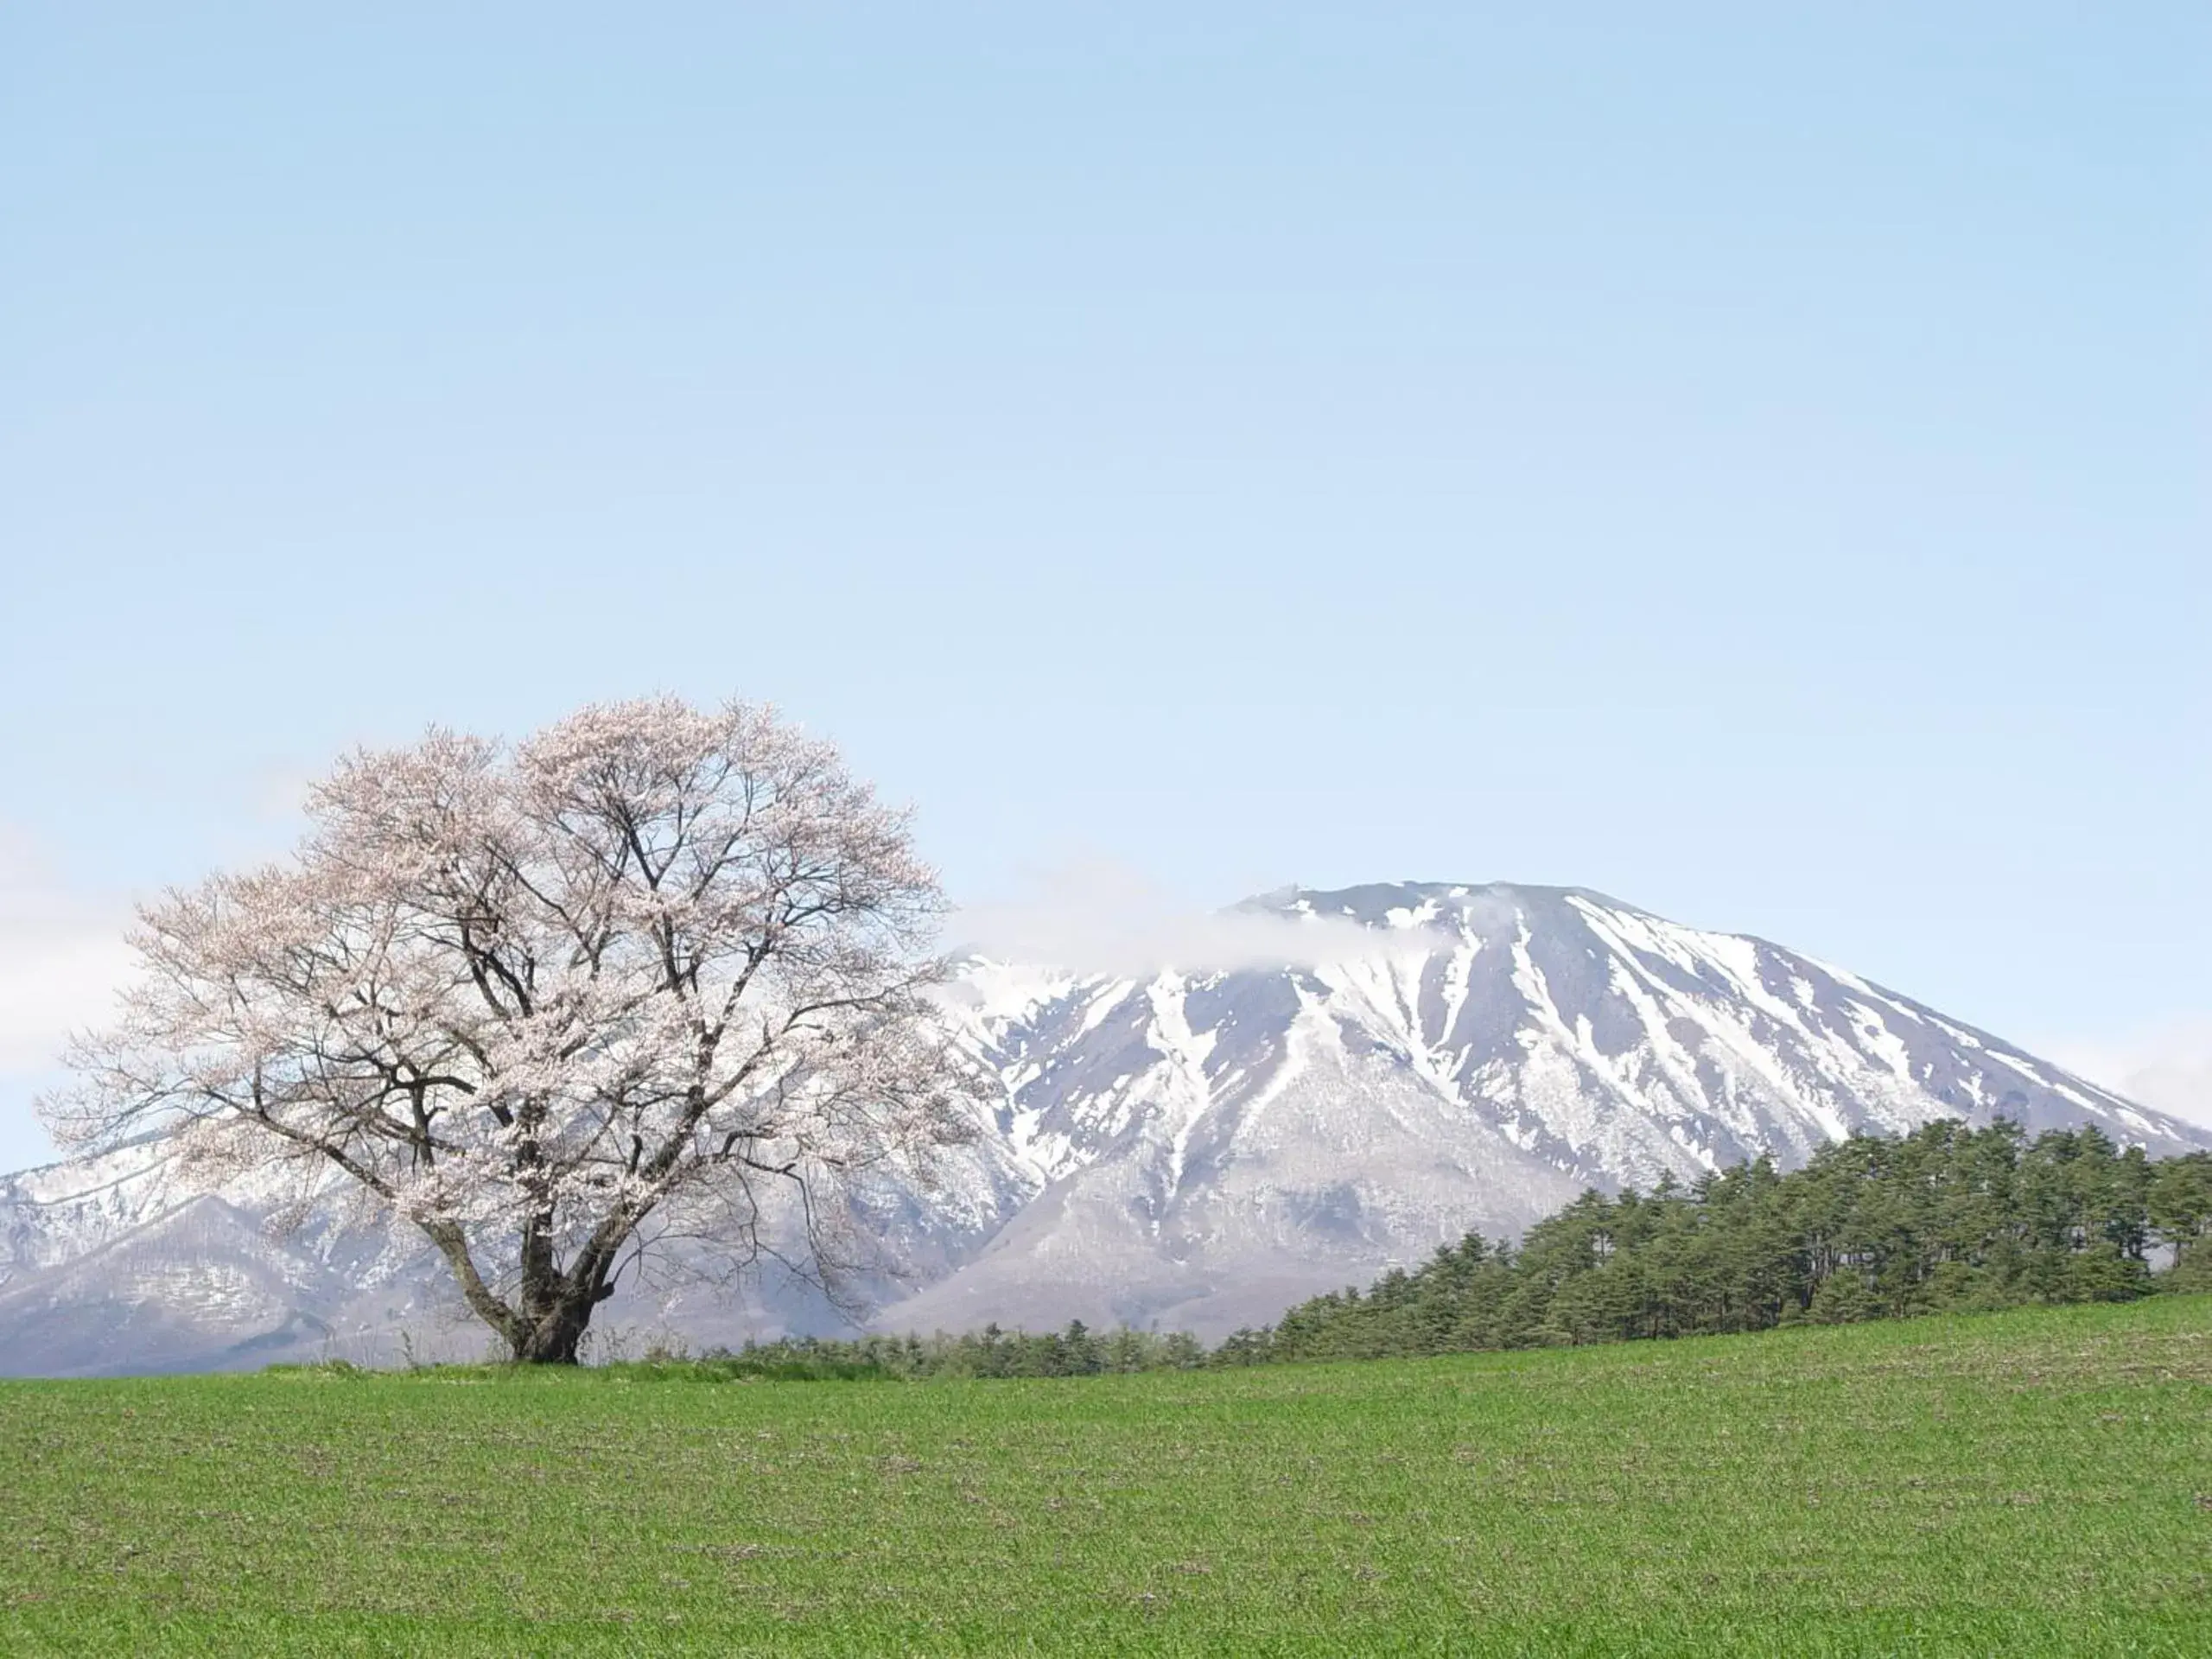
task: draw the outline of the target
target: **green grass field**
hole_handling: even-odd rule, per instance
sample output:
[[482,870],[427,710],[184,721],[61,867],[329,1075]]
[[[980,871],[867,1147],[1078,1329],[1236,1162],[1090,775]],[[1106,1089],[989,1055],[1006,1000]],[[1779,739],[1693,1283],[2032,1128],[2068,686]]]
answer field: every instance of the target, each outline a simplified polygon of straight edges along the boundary
[[256,1376],[0,1385],[0,1651],[49,1652],[605,1654],[1084,1651],[1180,1653],[2212,1654],[2212,1297],[1516,1355],[1045,1382],[721,1384],[588,1374]]

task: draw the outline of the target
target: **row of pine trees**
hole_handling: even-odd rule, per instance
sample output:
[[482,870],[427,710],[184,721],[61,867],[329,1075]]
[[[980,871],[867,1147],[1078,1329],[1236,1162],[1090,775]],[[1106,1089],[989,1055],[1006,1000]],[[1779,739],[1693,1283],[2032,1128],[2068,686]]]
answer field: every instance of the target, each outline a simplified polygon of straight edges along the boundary
[[2049,1131],[2032,1139],[2003,1120],[1983,1130],[1942,1120],[1897,1139],[1861,1135],[1820,1149],[1802,1168],[1782,1174],[1764,1157],[1681,1185],[1664,1178],[1650,1193],[1587,1192],[1510,1247],[1471,1234],[1414,1272],[1390,1271],[1369,1289],[1322,1296],[1293,1309],[1272,1328],[1237,1332],[1215,1353],[1216,1363],[1409,1355],[1714,1334],[2050,1303],[2131,1300],[2163,1288],[2212,1290],[2212,1154],[2155,1160],[2092,1128]]
[[1982,1129],[1942,1120],[1897,1139],[1861,1135],[1820,1149],[1803,1167],[1782,1174],[1764,1157],[1681,1185],[1664,1177],[1650,1193],[1588,1192],[1510,1245],[1470,1234],[1412,1272],[1394,1268],[1369,1288],[1321,1296],[1291,1309],[1274,1326],[1240,1331],[1210,1352],[1189,1335],[1069,1328],[1040,1335],[996,1328],[956,1336],[789,1340],[708,1357],[737,1374],[791,1376],[1051,1376],[1616,1342],[2058,1303],[2130,1300],[2162,1290],[2212,1290],[2212,1154],[2152,1159],[2092,1128],[2028,1135],[2005,1120]]

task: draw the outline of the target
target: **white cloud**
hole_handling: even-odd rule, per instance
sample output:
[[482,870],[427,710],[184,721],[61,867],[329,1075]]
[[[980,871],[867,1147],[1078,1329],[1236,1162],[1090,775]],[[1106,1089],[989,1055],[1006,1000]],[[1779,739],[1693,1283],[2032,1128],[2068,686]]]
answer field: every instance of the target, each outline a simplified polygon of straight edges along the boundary
[[2081,1075],[2147,1105],[2202,1124],[2212,1125],[2212,1017],[2177,1020],[2117,1039],[2087,1042],[2054,1042],[2044,1048],[2050,1057]]
[[122,937],[128,911],[120,902],[100,903],[68,892],[57,874],[20,835],[0,829],[0,1168],[47,1154],[48,1146],[32,1116],[30,1100],[41,1086],[55,1080],[60,1052],[71,1031],[106,1020],[132,961]]
[[1107,862],[1061,868],[1031,882],[1031,891],[1015,901],[963,908],[950,931],[963,944],[1000,958],[1084,972],[1141,977],[1170,968],[1189,972],[1314,964],[1428,946],[1433,941],[1420,931],[1384,931],[1339,917],[1293,917],[1252,912],[1192,912],[1179,906],[1139,874]]

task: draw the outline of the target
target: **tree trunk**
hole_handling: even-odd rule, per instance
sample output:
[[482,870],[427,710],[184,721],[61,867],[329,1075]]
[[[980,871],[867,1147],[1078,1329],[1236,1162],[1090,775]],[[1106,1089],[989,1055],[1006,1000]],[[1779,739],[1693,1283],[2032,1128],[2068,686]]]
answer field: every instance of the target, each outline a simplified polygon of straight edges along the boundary
[[560,1296],[541,1306],[526,1309],[512,1331],[509,1339],[512,1358],[516,1363],[573,1364],[579,1363],[581,1345],[596,1300],[588,1294],[570,1294]]
[[615,1293],[613,1279],[613,1249],[598,1242],[588,1247],[564,1274],[554,1267],[550,1250],[525,1240],[524,1284],[515,1317],[504,1332],[516,1363],[578,1364],[582,1342],[595,1308]]

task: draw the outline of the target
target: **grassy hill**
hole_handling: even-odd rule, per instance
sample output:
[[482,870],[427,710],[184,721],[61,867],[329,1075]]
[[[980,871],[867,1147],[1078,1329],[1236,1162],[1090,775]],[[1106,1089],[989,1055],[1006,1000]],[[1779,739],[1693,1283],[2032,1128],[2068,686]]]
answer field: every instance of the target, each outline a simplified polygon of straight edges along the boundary
[[2171,1296],[2139,1303],[1513,1354],[1039,1382],[711,1384],[648,1372],[345,1376],[322,1373],[0,1385],[0,1651],[334,1654],[1061,1652],[2196,1655],[2212,1651],[2212,1298]]

